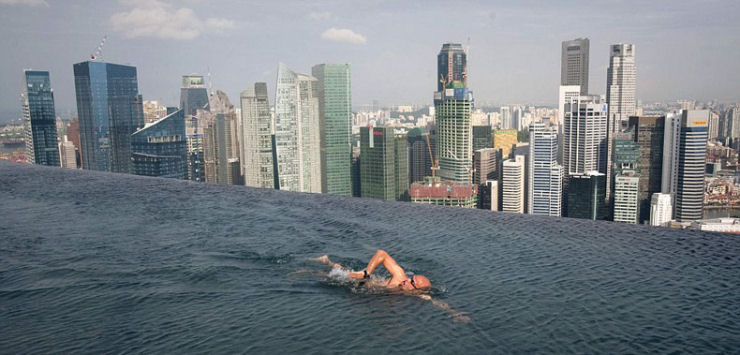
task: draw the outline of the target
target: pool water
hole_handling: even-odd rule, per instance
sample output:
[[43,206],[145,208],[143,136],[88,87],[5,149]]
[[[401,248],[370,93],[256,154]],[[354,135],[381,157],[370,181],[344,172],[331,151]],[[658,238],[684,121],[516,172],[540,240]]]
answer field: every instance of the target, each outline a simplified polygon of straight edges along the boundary
[[[599,222],[498,213],[335,196],[294,193],[6,163],[0,165],[0,353],[80,352],[209,353],[397,353],[409,351],[436,353],[618,353],[675,352],[732,353],[740,350],[740,240],[737,236]],[[468,323],[418,297],[368,289],[309,259],[325,254],[352,269],[362,269],[378,247],[387,251],[409,272],[424,274],[433,282],[432,297],[470,318]]]

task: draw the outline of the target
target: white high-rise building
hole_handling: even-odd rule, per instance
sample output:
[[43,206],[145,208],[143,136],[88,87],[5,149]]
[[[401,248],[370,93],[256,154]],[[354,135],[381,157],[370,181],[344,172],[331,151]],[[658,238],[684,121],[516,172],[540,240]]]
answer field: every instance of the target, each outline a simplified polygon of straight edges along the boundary
[[654,193],[651,198],[650,211],[650,225],[655,226],[665,226],[672,220],[672,197],[670,194],[660,193]]
[[638,195],[639,193],[639,175],[631,171],[625,171],[615,176],[615,181],[613,207],[613,221],[618,222],[636,224],[638,223],[639,213]]
[[562,185],[563,171],[562,166],[557,163],[558,139],[556,132],[546,128],[542,122],[533,122],[530,127],[529,164],[527,205],[529,214],[556,216],[560,218],[562,205]]
[[63,135],[63,141],[59,143],[59,147],[60,159],[61,167],[66,168],[76,169],[77,168],[75,148],[74,143],[68,140],[68,135]]
[[613,137],[615,133],[619,132],[626,127],[629,117],[635,115],[637,106],[636,93],[636,74],[634,45],[630,44],[615,44],[610,47],[610,62],[607,71],[607,91],[606,95],[608,107],[608,148],[607,152],[606,193],[608,201],[611,195],[611,166]]
[[577,96],[565,102],[564,109],[563,140],[563,162],[564,174],[569,175],[582,174],[592,171],[598,171],[602,173],[606,172],[607,126],[607,104],[598,96]]
[[488,187],[490,194],[490,211],[498,211],[499,199],[499,180],[486,180],[486,186]]
[[516,155],[514,159],[510,159],[503,162],[502,175],[502,212],[524,213],[525,166],[525,156],[521,155]]
[[576,98],[580,95],[580,86],[576,85],[571,85],[567,86],[562,84],[559,88],[558,105],[558,125],[562,134],[562,126],[564,122],[564,117],[565,103],[571,101],[571,99]]
[[273,127],[268,99],[266,83],[257,83],[243,91],[240,96],[241,102],[241,118],[242,172],[246,186],[266,188],[274,188],[272,139]]
[[500,108],[500,117],[501,129],[512,129],[513,127],[512,115],[511,108],[507,106],[503,106],[501,107]]
[[310,76],[295,73],[280,62],[278,69],[275,104],[275,140],[279,189],[290,191],[320,193],[321,189],[320,138],[319,125],[319,105],[315,90],[316,79]]

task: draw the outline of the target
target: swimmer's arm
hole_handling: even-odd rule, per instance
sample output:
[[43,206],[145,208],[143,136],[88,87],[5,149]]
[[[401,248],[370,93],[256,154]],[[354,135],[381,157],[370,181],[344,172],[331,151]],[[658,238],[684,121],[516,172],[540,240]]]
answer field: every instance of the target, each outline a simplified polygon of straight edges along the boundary
[[469,317],[463,313],[453,309],[447,304],[441,300],[435,299],[430,296],[426,294],[421,294],[416,296],[424,300],[431,301],[433,305],[445,311],[451,315],[455,321],[459,321],[467,323],[471,321],[470,317]]

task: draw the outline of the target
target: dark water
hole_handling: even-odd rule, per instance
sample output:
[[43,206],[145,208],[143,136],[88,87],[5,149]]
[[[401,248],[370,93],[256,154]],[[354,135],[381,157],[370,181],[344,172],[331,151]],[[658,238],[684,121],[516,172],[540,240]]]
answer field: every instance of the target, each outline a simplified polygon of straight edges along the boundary
[[[740,346],[740,240],[736,236],[537,217],[291,193],[0,163],[0,352],[177,353],[191,352],[302,353],[385,352],[423,351],[433,353],[641,353],[652,352],[737,353]],[[416,297],[364,292],[326,277],[328,269],[306,259],[327,253],[336,260],[359,269],[378,247],[388,250],[407,270],[427,275],[435,285],[434,296],[471,317],[471,323],[457,322],[446,312]]]

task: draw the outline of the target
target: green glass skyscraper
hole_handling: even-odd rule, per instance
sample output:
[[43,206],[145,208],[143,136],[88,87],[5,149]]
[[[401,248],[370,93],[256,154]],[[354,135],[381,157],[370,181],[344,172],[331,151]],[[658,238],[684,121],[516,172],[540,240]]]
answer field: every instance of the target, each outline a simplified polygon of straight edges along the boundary
[[360,127],[360,134],[360,158],[361,198],[374,198],[386,200],[407,200],[408,192],[408,165],[406,137],[395,137],[393,128],[387,127]]
[[321,188],[324,193],[351,196],[351,156],[352,152],[351,139],[351,75],[349,64],[319,64],[312,67],[312,74],[317,80],[317,87],[319,106],[320,146],[321,154]]

